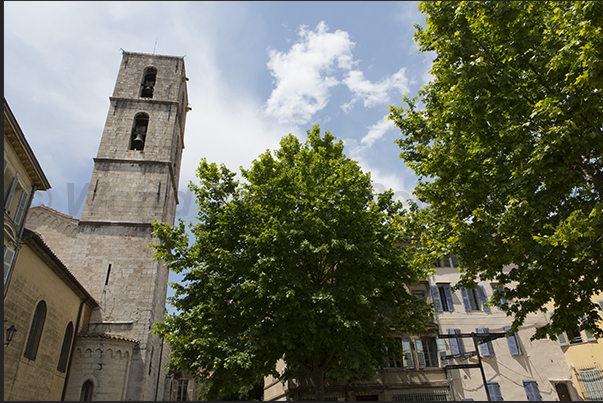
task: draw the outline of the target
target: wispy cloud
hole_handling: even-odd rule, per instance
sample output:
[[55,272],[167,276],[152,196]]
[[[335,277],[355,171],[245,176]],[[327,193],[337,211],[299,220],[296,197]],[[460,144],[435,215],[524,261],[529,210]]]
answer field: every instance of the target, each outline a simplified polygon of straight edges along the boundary
[[397,90],[401,93],[405,93],[409,91],[408,83],[408,79],[405,74],[405,68],[402,68],[396,73],[376,83],[371,82],[365,78],[363,72],[358,70],[354,70],[350,71],[347,77],[343,81],[354,95],[354,98],[348,103],[341,106],[348,113],[357,100],[363,100],[364,106],[369,108],[390,102],[390,98],[389,93],[393,90]]

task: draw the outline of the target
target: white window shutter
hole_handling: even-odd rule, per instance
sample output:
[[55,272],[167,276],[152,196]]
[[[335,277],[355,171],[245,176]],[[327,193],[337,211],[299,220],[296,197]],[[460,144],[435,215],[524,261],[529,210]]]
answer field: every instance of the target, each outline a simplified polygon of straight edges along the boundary
[[415,349],[417,356],[420,368],[424,368],[426,365],[422,342],[420,338],[419,337],[415,337],[414,339]]
[[431,288],[431,292],[432,298],[434,302],[436,312],[441,312],[443,311],[442,306],[440,300],[438,287],[434,285],[433,285],[429,288]]
[[446,285],[444,287],[443,285],[444,293],[445,294],[449,312],[453,312],[455,311],[451,293],[450,286]]
[[17,173],[13,179],[9,192],[6,198],[5,203],[4,209],[7,210],[9,209],[12,199],[14,195],[14,192],[18,182],[18,175]]
[[404,357],[404,367],[408,368],[409,367],[414,367],[414,362],[411,347],[410,339],[408,338],[403,338],[401,339]]
[[10,248],[6,247],[4,251],[4,285],[6,286],[7,279],[12,266],[13,261],[15,256],[15,250],[14,250]]
[[20,197],[16,212],[14,218],[14,222],[18,225],[20,225],[22,219],[23,219],[29,198],[29,193],[24,190],[23,190]]
[[443,357],[447,355],[447,352],[445,340],[437,337],[436,342],[438,353],[438,357],[439,355],[441,365],[443,366],[448,364],[448,360],[443,359]]

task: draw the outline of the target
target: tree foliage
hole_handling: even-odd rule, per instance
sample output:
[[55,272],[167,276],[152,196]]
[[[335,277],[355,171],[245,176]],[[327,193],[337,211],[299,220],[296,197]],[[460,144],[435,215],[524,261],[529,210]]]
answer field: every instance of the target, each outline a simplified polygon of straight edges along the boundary
[[421,178],[414,194],[428,206],[423,209],[415,207],[407,226],[430,252],[416,260],[419,266],[438,256],[459,253],[463,268],[460,284],[468,288],[476,279],[497,281],[505,286],[508,314],[514,317],[513,330],[517,330],[529,313],[544,311],[547,303],[554,302],[555,313],[552,325],[536,330],[534,339],[579,327],[603,337],[598,306],[591,299],[603,290],[603,102],[603,2],[422,2],[419,7],[426,14],[427,28],[416,25],[415,39],[423,51],[434,51],[436,56],[431,73],[434,79],[413,99],[405,98],[406,108],[390,107],[390,115],[402,132],[402,138],[396,141],[402,150],[401,157]]
[[[420,330],[430,314],[430,307],[406,291],[405,284],[417,283],[424,273],[408,266],[408,251],[400,246],[404,237],[399,225],[403,204],[394,201],[390,190],[374,198],[369,174],[362,173],[357,163],[344,155],[343,144],[328,132],[322,138],[316,125],[308,134],[308,141],[303,145],[293,134],[282,138],[278,151],[261,154],[248,170],[241,168],[242,181],[235,180],[235,174],[224,166],[202,160],[196,173],[200,183],[188,185],[195,194],[198,207],[197,223],[189,223],[190,239],[183,221],[174,226],[155,222],[155,234],[160,242],[154,246],[156,259],[163,259],[170,270],[184,273],[184,284],[172,284],[175,290],[171,303],[178,309],[154,330],[172,345],[173,368],[185,368],[206,382],[209,399],[235,392],[269,374],[285,380],[300,375],[311,377],[316,385],[316,400],[322,400],[324,379],[353,381],[370,378],[384,362],[385,347],[391,338],[390,328]],[[283,357],[289,370],[283,374],[275,373],[275,364]]]

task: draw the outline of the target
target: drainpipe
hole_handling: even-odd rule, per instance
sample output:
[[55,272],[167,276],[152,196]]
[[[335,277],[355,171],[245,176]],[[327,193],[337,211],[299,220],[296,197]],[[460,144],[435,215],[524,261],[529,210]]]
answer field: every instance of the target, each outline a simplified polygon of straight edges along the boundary
[[70,373],[72,363],[75,344],[77,336],[79,332],[79,328],[81,315],[84,304],[90,299],[87,296],[86,300],[82,301],[80,304],[73,337],[70,355],[66,373],[65,376],[65,380],[62,392],[61,401],[65,400],[66,391]]
[[162,338],[162,342],[160,350],[160,358],[159,362],[157,378],[156,387],[155,396],[154,400],[157,401],[158,387],[159,387],[160,377],[162,371],[161,364],[162,358],[162,354],[164,343],[164,338]]

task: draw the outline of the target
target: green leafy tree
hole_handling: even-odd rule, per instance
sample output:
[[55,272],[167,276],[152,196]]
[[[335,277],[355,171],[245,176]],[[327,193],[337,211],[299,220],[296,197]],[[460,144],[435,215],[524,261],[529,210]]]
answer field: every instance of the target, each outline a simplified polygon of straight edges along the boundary
[[[370,378],[384,363],[386,346],[391,340],[390,328],[422,329],[431,308],[406,291],[405,284],[416,283],[425,273],[408,267],[408,250],[400,246],[404,239],[400,227],[402,204],[393,200],[393,191],[384,192],[375,199],[369,174],[362,173],[357,163],[345,156],[343,144],[328,132],[322,138],[317,125],[308,134],[308,141],[303,145],[293,134],[282,138],[279,151],[262,153],[249,170],[241,168],[242,182],[236,181],[234,172],[203,159],[197,171],[200,185],[190,184],[198,205],[198,222],[189,224],[190,238],[183,220],[174,226],[155,222],[155,233],[160,243],[154,245],[157,259],[164,260],[171,271],[184,273],[184,284],[172,284],[176,291],[170,301],[178,309],[154,330],[172,345],[173,368],[185,368],[206,382],[208,399],[239,391],[270,374],[283,380],[297,377],[298,373],[313,380],[318,400],[323,400],[324,381],[330,379],[352,382]],[[284,358],[288,370],[282,374],[275,373],[275,363]]]
[[390,117],[402,131],[402,138],[396,141],[402,151],[401,158],[421,177],[414,193],[427,207],[421,209],[415,206],[407,226],[421,246],[431,252],[418,257],[416,264],[423,265],[440,256],[458,253],[462,262],[461,286],[470,287],[476,279],[497,281],[505,286],[508,314],[514,317],[513,330],[517,330],[528,314],[545,310],[546,303],[555,302],[553,323],[537,330],[532,338],[541,338],[579,327],[603,337],[598,306],[590,299],[603,290],[603,102],[603,2],[421,2],[419,8],[426,15],[427,27],[417,26],[415,37],[422,51],[434,51],[436,56],[431,73],[434,79],[413,99],[405,97],[406,108],[390,107]]

